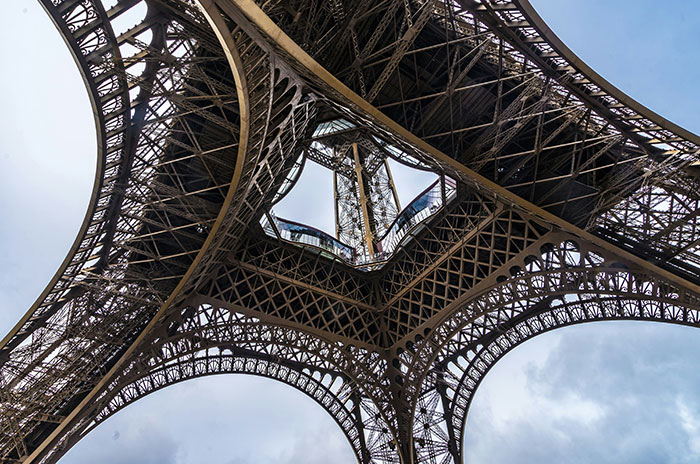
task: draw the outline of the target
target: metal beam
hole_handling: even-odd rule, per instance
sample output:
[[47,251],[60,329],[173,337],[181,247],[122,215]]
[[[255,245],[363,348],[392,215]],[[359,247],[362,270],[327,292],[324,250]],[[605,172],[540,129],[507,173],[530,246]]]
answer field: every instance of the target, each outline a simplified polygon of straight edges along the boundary
[[[326,70],[280,29],[260,8],[253,0],[229,0],[260,30],[278,47],[291,57],[308,72],[349,103],[390,130],[397,135],[442,163],[472,179],[478,185],[509,203],[516,205],[533,215],[560,228],[612,252],[620,255],[639,266],[668,280],[696,292],[700,292],[700,286],[659,267],[594,235],[579,228],[512,193],[494,182],[475,172],[433,147],[392,120],[346,86]],[[215,0],[219,3],[224,3],[224,0]]]

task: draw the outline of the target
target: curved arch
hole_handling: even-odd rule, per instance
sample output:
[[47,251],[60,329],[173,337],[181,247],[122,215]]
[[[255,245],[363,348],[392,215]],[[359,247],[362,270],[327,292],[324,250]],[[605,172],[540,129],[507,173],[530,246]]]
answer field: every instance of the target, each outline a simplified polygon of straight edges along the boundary
[[[487,373],[508,353],[521,344],[537,336],[563,327],[599,321],[639,321],[635,314],[627,313],[627,308],[639,305],[639,301],[612,299],[593,302],[605,308],[602,312],[612,311],[614,315],[607,317],[602,314],[589,318],[585,318],[586,312],[581,310],[580,306],[592,301],[570,302],[546,312],[533,315],[501,333],[489,343],[480,347],[476,352],[472,349],[467,352],[471,359],[465,367],[458,382],[448,387],[454,390],[454,398],[450,399],[451,407],[450,413],[455,430],[460,429],[455,438],[463,441],[459,443],[459,456],[463,456],[463,443],[466,430],[467,417],[474,395]],[[670,323],[700,328],[700,324],[667,320],[659,318],[642,319],[662,323]],[[572,313],[585,316],[577,320],[571,317]],[[452,372],[444,378],[446,383],[451,383],[448,379],[456,373]]]
[[[108,162],[122,165],[127,162],[123,148],[107,154],[108,146],[117,146],[124,135],[118,133],[107,136],[106,123],[116,124],[123,129],[129,126],[130,114],[126,109],[129,101],[128,88],[125,78],[116,72],[102,69],[95,63],[89,63],[86,57],[92,53],[102,52],[102,56],[113,58],[117,64],[121,62],[121,57],[114,33],[109,23],[105,20],[106,14],[100,2],[82,2],[63,12],[50,3],[42,1],[42,5],[51,19],[72,55],[85,85],[95,121],[97,145],[95,178],[87,210],[77,236],[63,261],[45,288],[34,303],[0,343],[0,365],[4,364],[13,348],[17,347],[28,337],[36,323],[30,319],[39,315],[46,317],[51,314],[51,307],[70,287],[70,283],[77,277],[78,271],[86,262],[86,250],[91,251],[98,246],[95,237],[86,237],[89,228],[101,223],[103,219],[94,215],[100,198],[106,198],[109,203],[120,194],[103,185]],[[100,23],[92,32],[79,38],[74,37],[72,32],[93,22]],[[109,216],[106,221],[114,221]]]
[[227,372],[247,373],[268,377],[285,382],[310,396],[328,412],[344,431],[360,463],[399,463],[394,436],[394,426],[385,420],[385,413],[367,378],[372,372],[362,372],[363,356],[368,364],[381,362],[377,355],[366,350],[329,342],[318,337],[282,326],[263,323],[259,320],[221,307],[203,304],[197,307],[188,306],[165,320],[158,330],[145,340],[143,349],[129,361],[122,372],[96,400],[92,413],[64,437],[61,453],[72,447],[100,423],[124,407],[152,392],[186,379]]
[[594,83],[622,103],[645,118],[655,123],[661,128],[672,132],[690,141],[696,145],[700,145],[700,137],[670,121],[628,96],[596,72],[582,60],[570,49],[563,42],[551,29],[528,0],[513,0],[530,24],[558,54],[585,76],[590,82]]
[[494,363],[514,346],[542,332],[567,325],[594,320],[637,320],[670,322],[692,326],[700,326],[700,306],[697,294],[674,287],[656,276],[647,274],[610,255],[606,255],[593,248],[582,249],[570,238],[560,237],[560,241],[543,245],[540,256],[527,255],[495,284],[476,295],[450,318],[442,323],[413,353],[405,352],[403,358],[410,374],[418,365],[424,374],[420,390],[416,397],[414,413],[414,440],[418,457],[432,463],[430,454],[449,455],[453,461],[460,462],[463,431],[469,402],[481,379]]
[[[92,197],[89,225],[82,230],[67,267],[63,267],[55,287],[45,291],[3,344],[2,360],[9,390],[21,385],[26,402],[40,401],[44,410],[26,410],[15,419],[28,429],[16,431],[20,438],[3,449],[3,456],[38,458],[72,423],[106,381],[91,365],[98,361],[103,371],[118,369],[122,352],[99,342],[98,337],[86,337],[80,325],[93,323],[93,333],[111,333],[107,337],[129,346],[162,302],[173,296],[177,281],[200,260],[192,257],[208,243],[205,232],[216,229],[219,205],[227,206],[225,189],[236,190],[231,167],[244,143],[240,124],[248,120],[238,94],[227,82],[232,80],[230,68],[220,65],[227,62],[197,11],[183,4],[184,11],[174,11],[165,5],[149,4],[147,17],[140,24],[115,38],[110,22],[138,2],[117,5],[106,11],[99,1],[49,0],[42,2],[77,58],[90,92],[101,135],[102,167],[97,172],[101,189]],[[42,399],[53,382],[61,386],[88,383],[90,394],[76,394],[74,388],[59,388],[50,400]],[[140,50],[133,59],[122,61],[118,46],[128,42]],[[165,254],[156,251],[163,236],[174,237]],[[16,445],[31,433],[34,449]],[[207,129],[192,136],[191,125],[208,125]],[[53,418],[49,422],[30,419],[43,414]],[[189,184],[178,182],[180,176],[188,176]],[[149,44],[138,40],[148,36]],[[188,101],[196,94],[196,104]]]
[[302,461],[306,454],[320,462],[324,455],[343,457],[343,463],[357,463],[357,459],[342,430],[315,399],[282,381],[256,374],[223,372],[185,380],[161,389],[154,395],[146,395],[109,417],[84,436],[59,462],[103,462],[114,460],[125,462],[162,462],[177,452],[179,457],[196,462],[216,462],[234,459],[293,462]]
[[[226,309],[205,304],[196,309],[187,307],[181,311],[181,318],[170,318],[167,333],[158,334],[146,343],[151,348],[139,358],[133,361],[122,378],[112,385],[110,392],[102,397],[94,421],[75,440],[80,439],[96,425],[123,407],[151,392],[188,378],[225,372],[251,373],[282,381],[309,395],[331,415],[346,435],[360,463],[383,463],[398,462],[397,450],[393,446],[393,427],[388,425],[372,391],[367,389],[366,373],[357,375],[362,369],[358,360],[360,350],[376,361],[374,354],[351,347],[344,348],[320,338],[281,326],[266,324],[256,319]],[[351,365],[351,357],[357,365]],[[356,351],[351,355],[348,350]]]
[[[339,385],[333,379],[328,386],[309,374],[273,361],[259,359],[249,356],[240,356],[222,354],[217,356],[202,353],[202,357],[194,356],[189,359],[180,359],[151,372],[121,389],[118,394],[123,402],[119,403],[114,399],[96,416],[94,421],[80,435],[78,439],[83,439],[100,424],[127,406],[159,390],[193,379],[210,376],[228,374],[246,374],[271,379],[287,385],[309,397],[325,410],[334,420],[347,439],[359,463],[371,463],[365,444],[364,428],[360,414],[360,403],[355,404],[356,397],[346,382]],[[345,402],[341,401],[341,396],[346,396]]]
[[637,321],[586,322],[538,334],[499,359],[484,377],[471,398],[461,445],[463,464],[481,463],[483,456],[493,456],[490,461],[503,462],[523,460],[568,461],[567,455],[580,462],[633,462],[657,452],[656,462],[672,461],[675,456],[689,456],[694,450],[688,444],[692,434],[682,426],[681,414],[695,415],[697,408],[697,350],[700,346],[697,329],[674,324]]
[[[580,246],[577,238],[564,233],[552,232],[543,237],[510,262],[509,267],[489,277],[438,322],[435,330],[417,339],[413,348],[402,352],[401,359],[409,378],[417,380],[432,362],[437,362],[452,350],[458,349],[461,337],[468,336],[472,338],[486,334],[491,330],[527,310],[531,305],[545,304],[548,298],[571,293],[625,296],[634,299],[650,299],[666,305],[679,305],[692,309],[700,307],[700,296],[688,289],[672,283],[618,256],[590,244]],[[682,317],[695,316],[694,321],[698,318],[695,312],[685,311]],[[468,335],[464,334],[465,329],[471,331]],[[522,295],[528,295],[524,301]]]

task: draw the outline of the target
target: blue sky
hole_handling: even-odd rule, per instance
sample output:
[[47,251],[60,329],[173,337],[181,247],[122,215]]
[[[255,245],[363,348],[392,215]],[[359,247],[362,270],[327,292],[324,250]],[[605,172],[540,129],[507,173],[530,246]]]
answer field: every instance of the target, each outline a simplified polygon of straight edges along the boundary
[[[491,371],[477,393],[467,423],[465,458],[468,463],[554,462],[595,463],[699,463],[700,459],[700,332],[687,328],[641,323],[597,323],[561,330],[540,336],[511,352]],[[0,74],[0,214],[0,331],[6,333],[42,290],[68,251],[84,214],[94,171],[96,142],[91,111],[81,79],[67,49],[38,3],[31,1],[7,2],[0,17],[0,55],[4,72]],[[149,396],[110,419],[68,453],[62,463],[185,463],[206,461],[219,464],[355,462],[351,450],[334,422],[308,397],[274,381],[246,376],[220,376],[183,383]],[[604,77],[645,105],[693,132],[700,133],[700,90],[700,53],[697,49],[700,27],[700,5],[695,1],[652,2],[645,0],[533,0],[533,4],[567,45]]]

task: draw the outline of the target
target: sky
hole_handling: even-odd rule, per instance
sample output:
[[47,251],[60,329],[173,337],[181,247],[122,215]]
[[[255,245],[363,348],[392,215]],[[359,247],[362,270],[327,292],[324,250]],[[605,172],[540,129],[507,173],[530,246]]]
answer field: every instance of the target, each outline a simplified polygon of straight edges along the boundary
[[[541,335],[512,351],[492,369],[477,392],[468,417],[465,444],[465,463],[692,463],[700,460],[700,332],[690,328],[635,322],[613,323],[590,323]],[[0,21],[0,188],[0,332],[6,333],[39,295],[65,256],[80,226],[91,191],[95,166],[95,129],[85,89],[68,50],[37,1],[6,2]],[[209,462],[214,464],[355,462],[351,449],[334,421],[308,397],[285,385],[258,377],[224,375],[186,382],[152,394],[112,417],[72,449],[61,462],[76,464],[100,462],[107,464],[175,464]],[[656,112],[694,132],[700,134],[699,93],[696,83],[700,81],[700,5],[693,0],[660,3],[643,0],[532,0],[535,7],[567,45],[607,80]],[[415,187],[422,182],[395,172],[398,184]],[[309,222],[328,220],[322,208],[307,206],[303,209],[317,213]],[[402,203],[407,204],[411,190],[399,186]],[[298,196],[313,196],[314,190]]]
[[[335,234],[333,183],[333,176],[331,171],[313,162],[306,162],[299,179],[293,189],[283,198],[273,206],[273,212],[279,217],[292,220],[315,227],[332,235]],[[404,208],[438,178],[436,174],[411,168],[389,158],[390,169],[395,182],[400,204]]]

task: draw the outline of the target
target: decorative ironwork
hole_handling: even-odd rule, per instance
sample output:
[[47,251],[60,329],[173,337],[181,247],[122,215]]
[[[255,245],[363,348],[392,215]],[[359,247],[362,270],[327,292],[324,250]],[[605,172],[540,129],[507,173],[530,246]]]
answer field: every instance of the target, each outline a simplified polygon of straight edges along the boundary
[[[120,0],[106,8],[99,0],[41,0],[75,56],[90,94],[98,128],[98,168],[91,204],[78,238],[65,261],[42,295],[0,345],[0,462],[55,462],[75,443],[121,408],[156,390],[191,378],[222,373],[249,373],[283,381],[310,396],[333,416],[362,463],[461,463],[465,422],[471,399],[483,376],[508,350],[546,330],[587,321],[629,319],[700,326],[699,138],[659,117],[615,89],[573,55],[546,26],[526,0],[421,0],[335,1],[293,0],[257,3],[251,0]],[[292,188],[308,160],[334,170],[337,212],[335,236],[273,216],[270,208]],[[388,158],[438,174],[439,180],[402,211],[392,184]],[[115,34],[114,20],[143,2],[149,7],[135,27]]]

